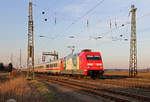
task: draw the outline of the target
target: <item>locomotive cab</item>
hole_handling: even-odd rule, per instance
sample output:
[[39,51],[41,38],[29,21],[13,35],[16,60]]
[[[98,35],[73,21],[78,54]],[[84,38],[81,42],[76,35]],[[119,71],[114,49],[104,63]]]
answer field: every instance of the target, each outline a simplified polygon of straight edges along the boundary
[[[80,60],[81,64],[80,62],[81,69],[82,67],[84,71],[84,75],[91,76],[91,78],[95,79],[96,78],[102,76],[104,72],[103,69],[103,65],[101,56],[99,52],[83,52],[80,57],[81,61]],[[84,59],[84,62],[81,60]]]

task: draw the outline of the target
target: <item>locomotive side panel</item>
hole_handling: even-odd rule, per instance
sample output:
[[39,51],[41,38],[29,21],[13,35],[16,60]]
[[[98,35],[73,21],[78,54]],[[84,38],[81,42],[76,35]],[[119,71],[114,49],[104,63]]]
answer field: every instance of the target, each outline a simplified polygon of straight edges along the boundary
[[66,59],[66,70],[73,70],[74,69],[73,66],[72,58],[68,58],[70,59]]
[[63,74],[82,74],[83,72],[83,70],[80,70],[79,67],[79,56],[75,55],[74,56],[67,58],[66,57],[63,61],[63,70],[60,72]]

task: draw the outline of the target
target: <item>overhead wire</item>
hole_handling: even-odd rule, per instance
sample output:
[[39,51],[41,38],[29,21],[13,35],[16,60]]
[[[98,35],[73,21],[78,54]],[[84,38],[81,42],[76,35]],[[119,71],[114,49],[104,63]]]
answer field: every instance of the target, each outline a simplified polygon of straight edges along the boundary
[[[46,36],[42,34],[43,35],[39,34],[41,35],[37,35],[37,37],[44,36],[41,38],[45,38],[51,40],[51,44],[52,43],[53,37]],[[56,28],[56,22],[57,24],[56,19],[57,19],[56,16],[56,11],[54,12],[53,10],[54,23],[55,24],[54,28]],[[41,9],[42,7],[38,5],[35,6],[41,10],[39,11],[42,11],[47,12],[48,15],[49,7],[46,11]],[[75,0],[72,0],[68,3],[71,3]],[[46,45],[42,47],[46,48],[47,45],[43,44],[44,45]],[[41,14],[43,12],[39,13]],[[39,17],[39,16],[38,15],[38,17]]]
[[95,6],[88,10],[85,14],[81,16],[77,19],[72,22],[67,28],[68,29],[74,24],[76,23],[80,20],[91,12],[101,4],[105,1],[103,0],[100,1],[100,2],[95,5]]
[[[65,32],[67,30],[74,24],[87,15],[90,11],[91,10],[93,9],[90,9],[89,11],[84,14],[84,15],[80,17],[69,25],[66,29]],[[127,25],[131,24],[130,21],[128,21],[123,24],[119,26],[117,24],[117,29],[124,27]],[[144,15],[137,18],[137,20],[138,20],[146,16],[149,16],[150,14],[149,12],[148,14],[144,14]],[[116,30],[116,25],[115,23],[115,28],[112,28],[111,32],[112,31]],[[104,34],[109,33],[109,31],[105,31],[107,32],[101,33]],[[99,3],[94,7],[93,8],[97,7],[97,6]],[[103,20],[98,20],[101,22]],[[83,29],[80,33],[84,31]],[[105,0],[101,1],[102,2]],[[56,39],[56,38],[55,37],[55,39]]]
[[[115,22],[115,27],[118,29],[130,24],[131,24],[130,21],[128,21],[118,27],[116,26],[117,24]],[[149,16],[150,14],[150,13],[146,13],[148,14],[144,14],[144,15],[137,18],[137,20],[138,20],[146,16]],[[101,33],[104,34],[109,33],[109,31],[105,31],[107,32]],[[113,28],[111,31],[111,32],[117,29]],[[103,20],[99,20],[99,22],[97,24],[100,22],[104,21]],[[82,30],[80,33],[83,32]],[[135,1],[134,0],[134,2],[135,2]],[[115,17],[115,19],[116,19],[116,18]]]
[[[95,6],[88,10],[85,14],[81,16],[77,19],[72,22],[65,30],[65,32],[73,25],[77,23],[77,22],[83,18],[91,12],[96,8],[98,7],[96,6],[99,6],[102,2],[103,4],[104,0],[102,0],[95,5]],[[129,22],[125,22],[127,23],[120,25],[122,26],[118,26],[118,29],[127,25],[131,23]],[[140,17],[136,19],[140,19],[146,16],[150,15],[150,12],[149,14],[141,16],[142,17]],[[54,39],[58,38],[61,33],[59,34],[52,38]],[[102,34],[108,33],[108,32],[109,31],[105,32]],[[112,31],[116,29],[114,28],[112,28]],[[72,2],[74,0],[70,1]],[[64,32],[63,34],[65,34]],[[56,20],[55,21],[56,23]]]
[[[126,25],[130,25],[131,23],[132,22],[128,21],[127,22],[119,26],[118,25],[118,29],[126,26]],[[142,18],[150,15],[150,13],[147,13],[137,18],[137,20],[143,19]],[[110,30],[113,31],[117,29],[115,27]],[[109,31],[105,31],[107,32],[101,33],[104,34],[109,33]]]
[[[51,29],[53,29],[53,31],[56,31],[57,24],[58,22],[58,18],[56,14],[58,12],[55,10],[56,11],[52,10],[51,9],[52,14],[51,12],[51,18],[52,16],[54,20],[52,21],[54,22],[53,25],[55,26],[51,26]],[[71,0],[68,4],[68,2],[64,4],[67,5],[65,4],[69,5],[75,0]],[[55,36],[51,36],[51,37],[54,41]],[[49,9],[51,8],[46,9],[47,12],[49,12]],[[57,36],[56,33],[55,35]],[[64,5],[64,7],[65,7],[65,6]],[[56,8],[55,7],[55,9],[56,9]],[[63,8],[62,7],[62,9],[63,9]]]
[[[97,21],[96,25],[98,25],[100,23],[104,21],[104,20],[101,19]],[[85,31],[85,29],[84,29],[80,31],[79,34]],[[124,8],[128,7],[126,6],[124,7],[122,8]],[[115,26],[116,28],[116,24],[118,26],[116,23]],[[107,20],[106,17],[105,20]],[[108,18],[108,17],[107,16],[107,18]],[[115,18],[116,20],[116,17]],[[116,22],[116,21],[115,20],[115,22]],[[114,31],[114,28],[113,29]]]
[[[83,18],[91,12],[96,8],[98,7],[96,6],[99,6],[102,2],[103,4],[104,0],[101,0],[100,2],[96,4],[93,8],[89,9],[85,14],[81,16],[77,19],[72,22],[65,30],[65,32],[73,25]],[[58,38],[61,33],[59,34],[52,38],[54,39]],[[83,29],[83,31],[84,31],[84,30]],[[63,31],[62,30],[62,32],[63,32]],[[82,32],[82,31],[81,30],[81,32]]]
[[72,25],[76,24],[76,23],[86,16],[99,6],[101,4],[106,0],[100,0],[100,2],[98,2],[95,6],[90,9],[84,14],[77,19],[73,21],[70,25],[65,28],[64,31],[63,31],[54,37],[54,39],[55,39],[59,37],[59,35],[63,33],[62,37],[65,33],[63,32],[66,31],[64,32],[68,31],[68,28],[69,30],[71,26],[72,28]]

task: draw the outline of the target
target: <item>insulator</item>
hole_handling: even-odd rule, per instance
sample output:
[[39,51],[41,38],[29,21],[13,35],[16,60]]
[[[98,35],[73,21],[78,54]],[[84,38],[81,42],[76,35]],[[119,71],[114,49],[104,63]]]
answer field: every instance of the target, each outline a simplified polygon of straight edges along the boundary
[[44,19],[44,21],[47,21],[47,19]]
[[100,39],[103,37],[101,36],[96,37],[99,39]]
[[121,26],[125,26],[123,23]]
[[73,36],[69,36],[69,38],[76,38]]
[[128,39],[125,39],[123,40],[128,41]]
[[44,10],[42,13],[43,14],[45,14]]
[[56,16],[55,18],[55,25],[56,23]]

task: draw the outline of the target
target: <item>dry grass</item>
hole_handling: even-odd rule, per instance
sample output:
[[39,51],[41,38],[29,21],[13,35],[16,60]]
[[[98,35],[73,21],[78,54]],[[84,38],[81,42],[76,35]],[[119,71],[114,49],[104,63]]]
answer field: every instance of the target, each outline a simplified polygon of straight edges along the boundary
[[31,82],[37,89],[39,91],[46,101],[54,101],[54,102],[59,100],[49,89],[46,84],[45,84],[42,82],[35,80]]
[[[127,71],[105,71],[104,75],[108,75],[111,76],[115,75],[122,76],[129,76],[129,72]],[[144,72],[138,71],[137,77],[148,78],[150,78],[150,72],[146,71],[148,72]]]
[[150,78],[150,72],[139,72],[138,75],[139,77],[146,78]]
[[124,76],[128,76],[129,74],[129,72],[127,71],[106,71],[105,70],[104,75],[113,75]]
[[22,77],[15,78],[9,81],[7,81],[3,83],[0,84],[0,102],[5,102],[9,99],[14,99],[18,102],[45,102],[41,95],[37,92],[37,90],[29,85],[27,80],[22,76]]

